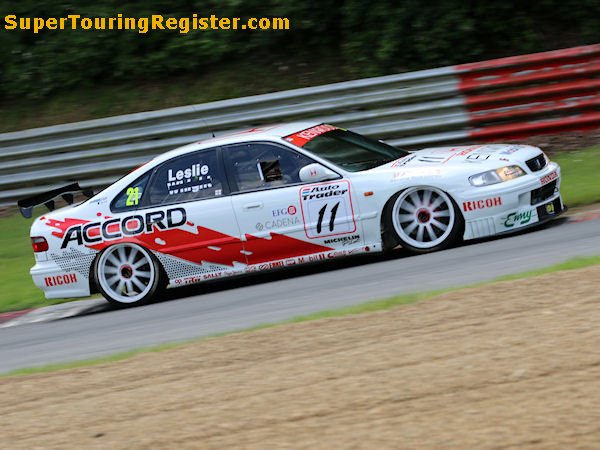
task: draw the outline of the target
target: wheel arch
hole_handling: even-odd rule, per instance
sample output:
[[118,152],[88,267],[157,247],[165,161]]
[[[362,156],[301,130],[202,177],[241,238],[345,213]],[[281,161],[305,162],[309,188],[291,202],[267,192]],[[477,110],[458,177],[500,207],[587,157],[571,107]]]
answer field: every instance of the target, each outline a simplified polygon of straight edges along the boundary
[[380,224],[380,232],[383,252],[386,252],[391,250],[400,244],[393,233],[389,232],[391,226],[393,227],[390,220],[391,216],[390,211],[393,207],[395,201],[398,196],[407,189],[408,189],[412,186],[408,186],[393,193],[386,201],[381,211]]
[[460,216],[461,220],[459,222],[460,229],[459,234],[461,237],[464,235],[465,223],[464,215],[458,203],[452,194],[445,188],[432,184],[418,184],[414,185],[408,185],[396,191],[387,198],[381,211],[380,222],[380,232],[383,251],[389,251],[401,244],[395,236],[395,233],[386,232],[394,225],[391,222],[391,216],[390,211],[393,207],[396,200],[405,190],[416,188],[434,188],[443,191],[451,200],[455,208],[456,213]]
[[88,278],[90,295],[100,293],[98,286],[98,282],[95,275],[95,268],[101,251],[98,251],[95,256],[90,265],[89,270]]
[[[155,266],[155,271],[157,271],[157,284],[155,292],[161,292],[170,284],[170,279],[162,263],[153,250],[136,241],[119,241],[107,246],[97,253],[90,267],[90,275],[89,279],[90,287],[90,292],[103,294],[104,295],[99,285],[99,281],[96,275],[96,269],[99,261],[103,253],[118,245],[128,244],[137,246],[146,251]],[[119,304],[120,307],[129,306],[127,303]],[[131,305],[147,303],[146,301],[139,303],[134,303]]]

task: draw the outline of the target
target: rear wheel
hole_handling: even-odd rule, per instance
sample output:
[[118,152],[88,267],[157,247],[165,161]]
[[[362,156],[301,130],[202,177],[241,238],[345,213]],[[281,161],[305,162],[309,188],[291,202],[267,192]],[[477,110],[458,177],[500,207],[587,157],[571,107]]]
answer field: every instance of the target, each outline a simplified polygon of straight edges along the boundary
[[427,253],[447,248],[459,239],[464,227],[464,222],[462,215],[449,195],[439,189],[432,187],[413,187],[399,193],[388,210],[387,224],[386,231],[393,233],[396,241],[406,248],[418,253]]
[[94,273],[98,288],[101,293],[109,302],[121,306],[141,305],[150,301],[161,292],[165,284],[162,269],[154,256],[146,249],[136,244],[128,243],[124,243],[111,246],[103,250],[97,260],[94,269]]

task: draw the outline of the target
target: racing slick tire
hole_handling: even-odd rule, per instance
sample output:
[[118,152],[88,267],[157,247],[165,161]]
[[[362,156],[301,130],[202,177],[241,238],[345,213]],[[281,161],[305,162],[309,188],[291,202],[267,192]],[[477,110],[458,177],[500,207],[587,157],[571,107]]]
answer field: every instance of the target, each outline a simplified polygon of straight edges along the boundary
[[464,218],[452,198],[446,193],[438,188],[427,186],[420,186],[407,189],[398,193],[389,201],[384,213],[383,239],[385,248],[389,249],[399,245],[415,253],[429,253],[447,248],[459,241],[464,231]]
[[166,276],[162,267],[154,255],[148,250],[138,244],[130,243],[120,243],[105,248],[96,259],[93,272],[96,285],[100,293],[112,304],[120,307],[137,306],[151,302],[163,291],[166,285]]

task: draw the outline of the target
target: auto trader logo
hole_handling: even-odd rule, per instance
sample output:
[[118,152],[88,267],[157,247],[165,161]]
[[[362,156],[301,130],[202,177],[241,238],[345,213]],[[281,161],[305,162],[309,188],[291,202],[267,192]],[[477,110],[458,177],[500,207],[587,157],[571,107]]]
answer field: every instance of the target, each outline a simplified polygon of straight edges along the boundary
[[333,197],[342,196],[348,192],[348,188],[343,188],[338,184],[324,184],[326,185],[321,185],[310,188],[303,188],[301,192],[302,198],[303,201]]

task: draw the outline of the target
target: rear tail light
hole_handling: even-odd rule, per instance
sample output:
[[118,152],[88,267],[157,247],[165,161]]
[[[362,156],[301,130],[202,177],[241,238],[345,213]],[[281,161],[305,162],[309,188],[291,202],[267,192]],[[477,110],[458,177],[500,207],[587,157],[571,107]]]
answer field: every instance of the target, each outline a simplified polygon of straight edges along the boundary
[[32,248],[33,248],[34,253],[44,252],[48,250],[49,248],[48,244],[45,238],[43,237],[31,237]]

